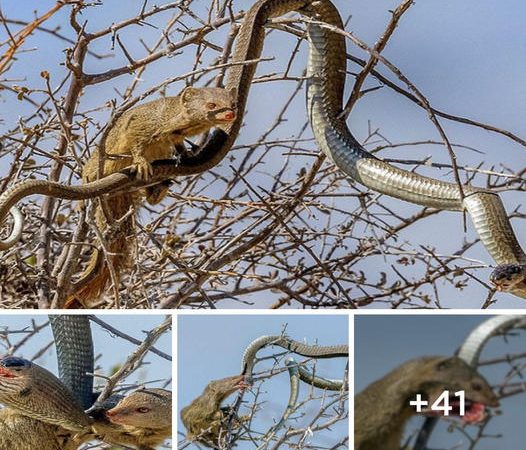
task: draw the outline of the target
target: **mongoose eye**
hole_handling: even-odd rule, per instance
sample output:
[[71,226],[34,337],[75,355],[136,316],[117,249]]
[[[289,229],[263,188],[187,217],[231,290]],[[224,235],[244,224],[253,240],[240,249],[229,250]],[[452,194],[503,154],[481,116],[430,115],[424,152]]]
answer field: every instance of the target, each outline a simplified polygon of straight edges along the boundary
[[146,407],[139,407],[138,409],[137,407],[137,412],[142,413],[146,413],[150,411],[150,408]]
[[217,107],[217,104],[212,102],[210,102],[206,104],[206,106],[209,110],[213,110],[214,109]]
[[473,382],[472,385],[472,389],[475,391],[480,391],[482,390],[482,386],[481,384],[477,382]]

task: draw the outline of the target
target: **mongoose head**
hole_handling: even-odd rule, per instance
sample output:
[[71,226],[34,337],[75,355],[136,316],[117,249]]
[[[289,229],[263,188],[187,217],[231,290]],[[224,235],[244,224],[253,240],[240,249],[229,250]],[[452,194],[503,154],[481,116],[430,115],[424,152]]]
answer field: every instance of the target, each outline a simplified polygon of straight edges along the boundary
[[212,397],[213,398],[220,402],[238,390],[242,391],[248,387],[248,385],[245,380],[245,375],[236,375],[217,380],[211,381],[206,387],[203,393],[203,395]]
[[[460,358],[456,357],[432,357],[420,359],[419,367],[415,367],[406,377],[416,381],[415,388],[407,402],[408,406],[410,400],[414,400],[416,394],[421,394],[424,399],[428,401],[428,407],[421,412],[426,415],[442,415],[444,411],[436,411],[431,409],[431,405],[441,396],[444,391],[449,391],[449,405],[454,408],[449,412],[449,416],[458,416],[466,423],[474,423],[479,422],[485,418],[487,406],[498,406],[499,402],[488,383],[477,371]],[[465,391],[465,414],[460,417],[460,398],[453,395],[459,391]]]
[[237,93],[236,89],[210,88],[200,88],[186,87],[181,94],[181,100],[189,116],[197,121],[209,123],[210,127],[226,124],[235,121],[237,110]]
[[30,372],[32,364],[31,362],[25,359],[17,357],[11,356],[5,356],[0,359],[0,377],[7,378],[16,378],[26,376]]
[[125,397],[114,407],[106,412],[106,417],[110,422],[121,425],[127,425],[136,427],[159,428],[163,428],[170,427],[172,422],[171,415],[171,392],[163,389],[142,389],[133,392]]
[[29,391],[31,383],[33,368],[33,363],[30,361],[19,357],[11,356],[5,356],[0,359],[0,394],[25,393]]
[[496,267],[490,276],[491,283],[495,285],[496,289],[500,291],[510,291],[520,283],[524,282],[526,278],[526,265],[516,264],[504,264]]

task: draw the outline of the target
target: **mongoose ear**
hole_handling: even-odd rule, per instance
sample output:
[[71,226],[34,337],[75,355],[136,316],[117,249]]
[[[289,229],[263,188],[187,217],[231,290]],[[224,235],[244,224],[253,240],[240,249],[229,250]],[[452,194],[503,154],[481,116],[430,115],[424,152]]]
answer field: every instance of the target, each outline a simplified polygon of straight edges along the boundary
[[190,86],[185,88],[182,92],[182,103],[186,103],[197,96],[199,93],[199,89]]
[[446,370],[452,367],[454,364],[456,360],[456,358],[448,358],[439,362],[436,367],[438,371]]

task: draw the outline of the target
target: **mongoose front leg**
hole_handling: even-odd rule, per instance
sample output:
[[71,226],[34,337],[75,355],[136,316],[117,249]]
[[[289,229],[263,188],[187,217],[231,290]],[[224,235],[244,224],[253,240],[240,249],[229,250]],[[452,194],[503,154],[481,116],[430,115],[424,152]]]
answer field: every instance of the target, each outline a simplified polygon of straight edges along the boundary
[[146,181],[152,177],[153,173],[153,169],[151,164],[148,160],[144,155],[142,147],[133,147],[131,150],[132,157],[131,172],[137,174],[137,178],[141,180]]

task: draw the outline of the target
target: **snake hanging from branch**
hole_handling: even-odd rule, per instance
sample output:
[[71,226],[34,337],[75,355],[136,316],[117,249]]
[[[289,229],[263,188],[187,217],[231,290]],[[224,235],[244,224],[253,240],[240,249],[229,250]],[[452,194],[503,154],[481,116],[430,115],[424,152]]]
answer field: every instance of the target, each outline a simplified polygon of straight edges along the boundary
[[[242,372],[247,382],[251,384],[253,370],[257,360],[256,355],[262,348],[273,345],[283,348],[289,352],[315,359],[321,359],[349,357],[349,350],[348,345],[342,344],[330,346],[308,345],[282,335],[266,335],[258,338],[251,342],[244,351],[242,362]],[[263,442],[257,450],[264,448],[279,429],[283,427],[290,416],[296,409],[299,392],[299,381],[321,389],[336,391],[347,390],[346,379],[327,379],[314,374],[304,367],[296,362],[293,358],[289,357],[285,362],[290,377],[290,394],[288,403],[280,419],[261,439]],[[232,410],[236,411],[241,401],[242,392]]]
[[[311,19],[307,25],[309,48],[307,79],[307,114],[318,146],[335,164],[339,169],[356,181],[377,192],[426,207],[455,211],[468,211],[482,242],[497,264],[490,278],[497,288],[526,299],[526,256],[515,235],[500,197],[494,192],[466,185],[461,188],[456,184],[440,181],[398,168],[373,156],[354,138],[341,115],[346,73],[346,48],[345,37],[334,30],[343,30],[343,23],[336,7],[328,0],[259,0],[247,12],[237,37],[232,62],[239,63],[247,61],[251,63],[234,65],[228,69],[226,89],[238,89],[238,112],[236,120],[224,128],[214,130],[197,153],[184,155],[174,164],[161,163],[154,170],[154,180],[181,175],[200,173],[220,163],[237,139],[242,123],[249,91],[262,50],[265,37],[265,24],[271,18],[295,11]],[[34,192],[30,189],[36,181],[30,180],[17,191],[15,187],[0,197],[0,221],[4,220],[8,211],[19,198]],[[112,174],[104,189],[92,191],[86,198],[140,184],[127,174]],[[16,220],[10,236],[0,244],[0,250],[12,245],[22,232]],[[56,183],[37,182],[49,187],[49,191],[40,193],[62,197],[69,188],[61,185],[60,193]],[[15,218],[18,214],[16,209],[10,211]],[[82,186],[75,188],[78,196]]]

